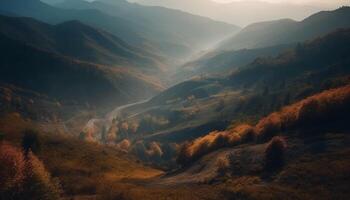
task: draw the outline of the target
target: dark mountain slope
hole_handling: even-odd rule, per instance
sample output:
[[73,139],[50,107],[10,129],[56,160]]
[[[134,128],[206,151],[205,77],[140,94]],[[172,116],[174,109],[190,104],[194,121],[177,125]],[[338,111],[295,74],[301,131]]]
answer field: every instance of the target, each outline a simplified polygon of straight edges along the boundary
[[214,52],[210,52],[196,59],[185,64],[180,68],[178,74],[174,77],[185,77],[190,78],[191,76],[202,75],[218,75],[220,76],[231,72],[250,63],[256,59],[262,57],[268,57],[277,56],[280,52],[293,47],[292,43],[291,45],[281,45],[263,48],[253,49],[247,49],[224,51]]
[[[39,0],[30,0],[26,1],[18,0],[5,0],[0,2],[0,10],[4,12],[9,12],[21,16],[32,17],[39,20],[49,23],[53,24],[60,23],[65,21],[74,20],[78,20],[86,24],[103,29],[107,30],[115,35],[132,44],[139,44],[145,40],[139,35],[135,31],[127,20],[109,16],[102,13],[96,10],[86,10],[82,11],[72,10],[65,10],[54,7],[44,3]],[[118,26],[114,25],[118,24]]]
[[227,40],[222,42],[218,49],[236,49],[234,50],[245,48],[259,48],[282,44],[286,44],[304,41],[319,36],[326,34],[338,28],[346,28],[350,27],[350,23],[348,19],[350,18],[350,7],[343,7],[336,10],[320,12],[309,17],[299,22],[293,21],[288,19],[275,21],[263,22],[250,25],[240,31],[238,34]]
[[349,62],[350,40],[350,33],[349,29],[342,29],[327,35],[327,36],[318,38],[312,41],[297,45],[297,47],[280,55],[273,59],[266,58],[262,58],[243,68],[232,74],[230,77],[231,84],[243,86],[252,85],[261,85],[271,87],[276,87],[276,82],[287,82],[290,78],[294,79],[298,76],[307,75],[312,80],[318,81],[323,79],[317,79],[315,71],[319,73],[319,75],[323,74],[323,76],[330,76],[334,74],[329,72],[337,73],[341,71],[346,74],[350,71],[347,66]]
[[107,67],[87,63],[61,56],[45,51],[37,49],[8,38],[7,36],[1,35],[0,39],[1,59],[0,78],[1,82],[11,84],[56,98],[60,101],[65,102],[75,102],[82,104],[88,103],[93,106],[99,106],[99,108],[107,108],[115,105],[137,100],[138,99],[148,97],[158,91],[161,87],[149,81],[148,78],[135,72],[131,73],[126,70],[116,68],[112,69]]
[[103,31],[95,29],[75,21],[67,22],[54,26],[40,22],[30,18],[13,18],[2,16],[0,16],[0,32],[8,37],[44,50],[90,62],[119,66],[142,68],[145,70],[152,70],[155,72],[160,72],[161,64],[157,61],[155,56],[127,44],[118,38]]

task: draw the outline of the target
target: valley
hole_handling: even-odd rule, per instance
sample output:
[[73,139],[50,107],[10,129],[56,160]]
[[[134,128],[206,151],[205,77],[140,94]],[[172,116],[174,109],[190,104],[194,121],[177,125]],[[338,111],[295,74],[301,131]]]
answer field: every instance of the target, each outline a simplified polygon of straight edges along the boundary
[[[0,4],[0,200],[59,200],[154,200],[169,199],[173,200],[290,199],[349,199],[350,150],[349,119],[347,115],[350,107],[350,8],[345,6],[308,15],[305,10],[315,9],[294,5],[291,9],[301,9],[305,18],[298,21],[282,18],[289,16],[276,13],[279,19],[270,21],[256,21],[243,27],[194,14],[192,10],[181,9],[180,4],[163,3],[168,6],[152,6],[121,0],[98,0],[94,1],[76,0],[3,0]],[[266,2],[256,6],[269,6]],[[241,16],[243,20],[250,21],[248,17]],[[154,0],[151,5],[161,4]]]

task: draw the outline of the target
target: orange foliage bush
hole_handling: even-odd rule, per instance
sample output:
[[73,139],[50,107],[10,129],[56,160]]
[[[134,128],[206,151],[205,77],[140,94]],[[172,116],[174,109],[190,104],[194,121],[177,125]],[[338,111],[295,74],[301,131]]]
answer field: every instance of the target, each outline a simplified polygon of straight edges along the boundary
[[4,143],[0,144],[0,195],[1,199],[30,199],[53,200],[60,198],[61,190],[57,181],[51,178],[50,174],[46,170],[42,162],[30,151],[29,151],[26,158],[20,149],[16,148],[11,145]]
[[149,149],[146,151],[147,155],[148,155],[152,157],[161,157],[163,154],[163,152],[160,146],[157,142],[151,142]]
[[118,148],[123,151],[128,152],[131,145],[130,141],[126,139],[124,139],[124,140],[117,144],[117,148]]
[[249,125],[240,125],[232,130],[219,132],[218,131],[212,132],[205,136],[198,138],[191,143],[187,143],[186,145],[183,145],[178,154],[178,158],[177,159],[178,163],[182,165],[186,165],[193,161],[210,152],[221,148],[234,146],[239,144],[243,141],[247,141],[254,140],[255,135],[254,128]]
[[23,153],[18,149],[8,144],[4,143],[0,144],[0,193],[13,189],[16,187],[20,186],[23,182],[24,178],[24,173],[25,163]]
[[289,106],[284,107],[281,111],[271,114],[259,121],[259,122],[256,126],[256,132],[258,135],[259,140],[264,141],[268,140],[273,136],[286,129],[292,129],[299,126],[306,127],[314,125],[321,126],[325,123],[334,121],[338,118],[342,118],[350,108],[350,85],[336,89],[329,90],[305,99]]
[[50,174],[46,169],[43,163],[31,152],[29,152],[27,157],[25,173],[26,173],[24,187],[24,195],[28,197],[32,197],[36,199],[49,200],[60,199],[61,192],[62,192],[59,184],[57,180],[53,179]]
[[220,158],[217,162],[216,164],[217,168],[217,172],[219,176],[224,176],[228,173],[230,169],[230,165],[229,161],[225,158]]

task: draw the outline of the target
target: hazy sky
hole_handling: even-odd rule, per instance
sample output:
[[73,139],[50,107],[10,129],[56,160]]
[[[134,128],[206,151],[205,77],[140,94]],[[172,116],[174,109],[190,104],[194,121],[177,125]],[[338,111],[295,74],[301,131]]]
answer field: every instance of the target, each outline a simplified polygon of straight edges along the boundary
[[[306,5],[323,6],[335,6],[344,5],[348,5],[350,4],[350,0],[259,0],[261,1],[273,3],[282,3],[299,4]],[[213,1],[221,3],[227,3],[236,1],[253,1],[251,0],[211,0]]]

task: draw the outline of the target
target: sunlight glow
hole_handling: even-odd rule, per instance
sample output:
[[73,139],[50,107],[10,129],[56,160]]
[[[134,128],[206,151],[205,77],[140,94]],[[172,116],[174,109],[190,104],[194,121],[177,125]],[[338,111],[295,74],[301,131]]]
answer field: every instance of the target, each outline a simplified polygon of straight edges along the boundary
[[306,5],[322,5],[326,6],[343,5],[349,5],[350,2],[347,0],[331,0],[333,1],[325,0],[212,0],[212,1],[220,3],[240,2],[260,2],[279,3],[295,4]]

